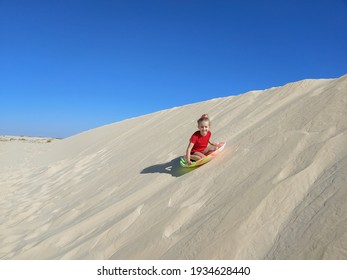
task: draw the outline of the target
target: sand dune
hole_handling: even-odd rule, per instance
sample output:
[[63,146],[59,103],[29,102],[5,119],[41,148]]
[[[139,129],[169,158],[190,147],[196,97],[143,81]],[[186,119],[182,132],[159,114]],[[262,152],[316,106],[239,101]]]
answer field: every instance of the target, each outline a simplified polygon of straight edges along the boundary
[[[337,79],[306,80],[271,89],[250,92],[237,96],[221,98],[162,111],[94,129],[63,140],[57,140],[50,143],[23,143],[19,141],[0,141],[0,258],[5,259],[347,259],[347,75]],[[178,157],[184,153],[190,136],[196,129],[196,119],[203,113],[208,113],[212,120],[212,137],[214,141],[226,141],[227,145],[223,153],[209,163],[194,170],[180,168]]]

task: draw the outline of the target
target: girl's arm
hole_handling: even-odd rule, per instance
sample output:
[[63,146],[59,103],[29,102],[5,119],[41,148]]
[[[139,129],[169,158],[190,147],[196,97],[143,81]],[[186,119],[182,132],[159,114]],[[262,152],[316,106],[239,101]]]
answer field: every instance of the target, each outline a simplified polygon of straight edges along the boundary
[[190,156],[192,148],[193,148],[194,145],[195,144],[190,142],[188,146],[186,151],[186,155],[187,163],[190,164],[191,164]]
[[219,148],[220,144],[221,143],[217,143],[211,142],[209,140],[209,144],[211,144],[211,145]]

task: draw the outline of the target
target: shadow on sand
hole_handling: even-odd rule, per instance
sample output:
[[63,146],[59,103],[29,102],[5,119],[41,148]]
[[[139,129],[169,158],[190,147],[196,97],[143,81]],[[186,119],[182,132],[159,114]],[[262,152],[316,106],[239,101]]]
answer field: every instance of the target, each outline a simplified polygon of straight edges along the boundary
[[161,164],[157,164],[146,168],[141,171],[141,174],[156,173],[164,173],[169,174],[175,177],[179,177],[196,169],[196,167],[194,168],[183,168],[180,164],[180,157],[177,157],[169,162]]

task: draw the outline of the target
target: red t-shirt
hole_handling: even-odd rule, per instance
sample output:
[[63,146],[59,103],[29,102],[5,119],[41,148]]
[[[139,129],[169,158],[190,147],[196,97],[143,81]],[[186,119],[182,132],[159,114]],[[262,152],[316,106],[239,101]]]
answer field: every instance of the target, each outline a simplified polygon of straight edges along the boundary
[[200,152],[202,153],[207,147],[211,136],[211,132],[209,131],[208,131],[206,136],[202,136],[200,132],[201,131],[197,131],[191,136],[190,141],[190,142],[194,144],[194,145],[191,152],[193,153],[196,152]]

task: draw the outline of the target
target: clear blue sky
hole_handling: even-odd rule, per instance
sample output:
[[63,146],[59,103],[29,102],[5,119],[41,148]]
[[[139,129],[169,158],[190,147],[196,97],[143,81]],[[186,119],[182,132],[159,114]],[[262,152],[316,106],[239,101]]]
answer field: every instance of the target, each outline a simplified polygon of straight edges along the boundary
[[307,78],[335,78],[347,74],[347,0],[341,0],[239,0],[40,0],[0,0],[0,135],[20,135],[66,137],[92,128],[160,110],[225,96],[235,95],[256,89],[263,89]]

